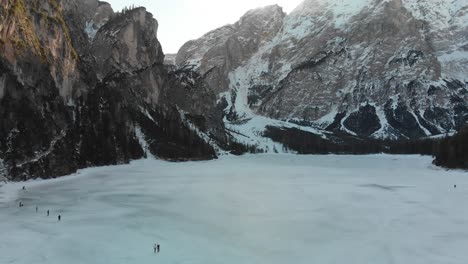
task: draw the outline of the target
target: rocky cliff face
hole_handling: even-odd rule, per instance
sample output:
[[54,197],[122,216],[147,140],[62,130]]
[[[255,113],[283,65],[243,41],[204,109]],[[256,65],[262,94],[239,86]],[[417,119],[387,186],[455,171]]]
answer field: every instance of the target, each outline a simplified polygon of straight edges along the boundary
[[176,63],[180,65],[185,64],[195,64],[199,73],[203,75],[208,84],[218,93],[225,92],[229,84],[229,74],[251,57],[257,52],[261,46],[269,42],[280,31],[285,14],[284,14],[281,7],[276,5],[249,11],[245,14],[237,23],[220,28],[208,33],[198,40],[188,42],[181,48],[176,59]]
[[[306,0],[287,17],[281,12],[272,12],[272,7],[251,11],[236,24],[212,31],[198,40],[188,42],[178,53],[177,64],[193,64],[217,93],[225,108],[228,124],[244,124],[259,115],[274,119],[302,125],[305,130],[316,127],[363,137],[388,138],[417,138],[445,133],[459,128],[468,121],[468,34],[468,6],[466,1],[372,0],[347,1],[335,0]],[[241,48],[249,52],[232,52],[231,42],[258,44]],[[249,14],[255,13],[255,27],[238,28],[249,19]],[[261,34],[263,26],[268,27],[268,35]]]
[[[0,2],[0,117],[0,173],[11,180],[23,180],[39,177],[47,178],[68,174],[83,167],[123,163],[149,155],[172,160],[207,159],[217,157],[211,143],[224,144],[225,140],[222,113],[216,106],[215,95],[205,87],[201,79],[191,79],[191,88],[186,88],[181,76],[192,74],[173,74],[163,65],[164,55],[157,37],[157,22],[143,7],[123,13],[114,14],[109,5],[103,2],[87,0],[79,4],[75,1],[41,0],[37,1],[7,0]],[[204,103],[190,103],[202,97]]]

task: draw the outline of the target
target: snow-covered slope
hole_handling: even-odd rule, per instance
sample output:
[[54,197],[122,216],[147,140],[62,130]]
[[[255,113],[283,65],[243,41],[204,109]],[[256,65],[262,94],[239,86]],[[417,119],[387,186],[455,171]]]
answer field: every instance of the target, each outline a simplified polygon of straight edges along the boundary
[[[361,0],[355,1],[333,0],[306,0],[287,16],[262,14],[262,9],[254,10],[257,19],[269,19],[281,23],[281,27],[274,26],[273,35],[258,41],[250,28],[239,30],[237,24],[213,31],[198,40],[189,42],[179,52],[177,64],[196,64],[214,89],[219,92],[220,102],[226,109],[227,123],[236,124],[240,120],[248,120],[258,115],[284,121],[292,120],[326,129],[343,131],[361,136],[370,136],[378,138],[416,138],[440,134],[457,129],[468,121],[468,33],[468,2],[464,0],[445,1],[439,0],[424,1],[416,0]],[[245,47],[233,53],[231,42],[256,42],[256,47],[243,54]],[[186,54],[195,54],[191,58]]]
[[453,0],[449,1],[439,0],[426,1],[416,0],[404,0],[405,6],[416,18],[424,21],[429,24],[430,29],[428,33],[437,52],[436,54],[440,63],[442,64],[442,73],[444,77],[452,78],[456,78],[466,82],[468,81],[467,67],[468,63],[468,34],[466,33],[468,28],[468,2],[465,0]]

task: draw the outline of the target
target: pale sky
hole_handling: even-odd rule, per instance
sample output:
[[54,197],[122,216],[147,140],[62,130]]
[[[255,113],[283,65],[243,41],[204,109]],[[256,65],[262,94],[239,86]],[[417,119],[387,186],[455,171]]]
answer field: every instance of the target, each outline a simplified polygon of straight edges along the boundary
[[198,38],[204,34],[223,25],[234,23],[247,11],[254,8],[275,4],[282,6],[284,11],[288,13],[301,3],[303,0],[197,0],[107,0],[113,7],[115,11],[121,10],[125,6],[129,6],[133,4],[146,7],[148,11],[152,13],[159,23],[158,38],[162,45],[165,53],[176,53],[181,46],[189,40]]

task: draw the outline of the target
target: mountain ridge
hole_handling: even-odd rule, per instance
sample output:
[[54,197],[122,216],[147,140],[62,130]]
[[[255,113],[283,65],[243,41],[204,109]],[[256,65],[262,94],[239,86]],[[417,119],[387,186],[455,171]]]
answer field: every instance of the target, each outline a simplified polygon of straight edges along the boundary
[[[185,46],[180,49],[177,64],[194,64],[201,73],[209,72],[214,82],[209,82],[219,94],[220,101],[227,102],[225,113],[231,123],[237,119],[249,119],[258,115],[278,120],[308,123],[323,129],[334,127],[351,135],[368,136],[369,132],[361,133],[357,128],[369,120],[378,119],[379,126],[375,125],[370,136],[377,138],[420,138],[460,129],[468,121],[467,92],[468,57],[463,45],[468,44],[466,15],[467,5],[461,2],[402,0],[364,0],[345,3],[339,0],[307,0],[287,16],[277,18],[282,24],[274,37],[268,40],[249,58],[241,60],[240,66],[229,63],[237,54],[231,52],[216,56],[216,63],[211,62],[215,57],[206,51],[201,60],[188,60],[184,58]],[[216,29],[211,34],[210,38],[216,38]],[[224,39],[237,37],[235,32]],[[359,111],[363,108],[374,108],[369,111]],[[197,41],[203,43],[206,35]],[[453,14],[458,14],[452,19],[448,18]],[[220,73],[217,68],[225,68]],[[198,47],[201,51],[206,47]]]
[[5,0],[0,5],[0,149],[0,177],[15,181],[36,178],[50,178],[70,174],[81,168],[125,163],[150,156],[171,161],[202,160],[211,159],[230,151],[236,155],[247,152],[338,153],[416,153],[433,154],[433,142],[388,142],[387,139],[411,140],[452,133],[468,122],[468,66],[467,6],[461,1],[446,2],[437,0],[429,2],[414,0],[363,0],[345,4],[340,0],[306,0],[290,14],[285,14],[277,4],[248,11],[238,22],[214,30],[185,44],[177,55],[165,56],[157,36],[158,21],[142,7],[115,12],[108,3],[95,0],[85,0],[79,3],[72,0]]

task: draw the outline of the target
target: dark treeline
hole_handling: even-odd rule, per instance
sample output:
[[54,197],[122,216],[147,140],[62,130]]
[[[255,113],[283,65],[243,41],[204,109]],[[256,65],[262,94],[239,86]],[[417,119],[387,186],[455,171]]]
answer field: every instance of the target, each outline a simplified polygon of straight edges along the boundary
[[145,8],[141,6],[129,5],[131,6],[127,6],[123,7],[121,11],[118,11],[114,13],[110,16],[110,21],[114,20],[119,19],[124,16],[134,11],[135,10],[142,8]]
[[289,128],[267,127],[264,136],[268,137],[277,142],[283,143],[284,147],[286,151],[291,150],[296,151],[300,154],[373,154],[377,153],[400,154],[414,154],[433,155],[436,142],[438,141],[432,139],[391,141],[392,140],[380,140],[368,138],[359,138],[344,133],[329,135],[326,139],[319,135],[293,128]]
[[256,154],[257,153],[264,153],[264,151],[256,146],[254,145],[250,145],[238,142],[234,140],[231,140],[228,145],[228,148],[227,148],[230,153],[234,155],[242,155],[246,153]]
[[132,5],[123,7],[121,11],[116,13],[118,15],[123,15],[127,13],[136,9],[141,8],[141,6],[135,6],[133,3]]
[[436,157],[436,165],[452,168],[468,168],[468,129],[465,129],[456,136],[451,138],[435,139],[403,140],[396,141],[354,137],[347,134],[342,134],[328,135],[327,139],[315,134],[294,128],[289,128],[267,127],[264,136],[268,137],[275,141],[283,144],[286,151],[291,150],[296,151],[300,154],[373,154],[381,153],[394,154],[413,154],[430,155]]
[[434,153],[436,158],[434,163],[439,166],[450,168],[461,168],[468,169],[468,125],[456,135],[452,137],[448,138],[441,139]]
[[[301,154],[354,154],[354,155],[383,153],[390,154],[411,154],[426,155],[435,157],[434,163],[439,166],[450,168],[461,168],[468,169],[468,126],[463,129],[455,136],[435,139],[434,138],[411,140],[380,140],[369,138],[359,138],[344,133],[340,134],[327,135],[326,139],[319,135],[294,128],[282,128],[267,126],[264,136],[283,144],[284,151],[295,151]],[[229,149],[232,154],[240,155],[246,153],[262,153],[264,151],[253,145],[246,145],[232,140],[229,145]]]

